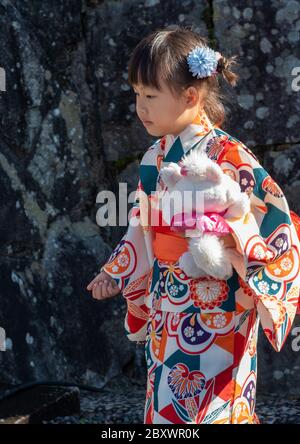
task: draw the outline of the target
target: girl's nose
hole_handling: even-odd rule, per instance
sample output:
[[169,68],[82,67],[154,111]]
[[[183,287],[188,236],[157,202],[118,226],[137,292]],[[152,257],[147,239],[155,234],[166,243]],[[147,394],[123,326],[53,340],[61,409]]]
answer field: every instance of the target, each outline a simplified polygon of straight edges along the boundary
[[146,106],[141,103],[140,102],[137,106],[136,104],[136,109],[138,112],[138,114],[142,117],[147,115],[147,110]]

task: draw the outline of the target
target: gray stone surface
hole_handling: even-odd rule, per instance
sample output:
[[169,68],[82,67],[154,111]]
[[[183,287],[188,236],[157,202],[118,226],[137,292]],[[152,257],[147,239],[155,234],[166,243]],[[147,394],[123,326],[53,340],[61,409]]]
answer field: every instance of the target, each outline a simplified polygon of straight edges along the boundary
[[238,71],[240,75],[239,86],[233,95],[233,100],[238,102],[239,106],[230,107],[232,112],[229,127],[250,146],[295,143],[300,141],[299,131],[300,111],[300,96],[299,91],[295,91],[292,86],[296,76],[292,69],[300,66],[300,48],[299,41],[300,19],[300,2],[293,0],[274,0],[270,1],[256,0],[250,3],[239,0],[213,0],[214,34],[218,47],[224,54],[230,56],[236,54],[240,65]]
[[[122,380],[123,384],[116,388],[114,382],[108,388],[99,393],[88,392],[83,390],[80,391],[80,399],[81,409],[79,414],[64,416],[60,415],[53,419],[42,421],[46,424],[133,424],[143,424],[146,393],[146,386],[141,386]],[[300,424],[300,403],[299,396],[294,396],[286,394],[285,396],[279,396],[275,393],[263,393],[257,396],[256,405],[256,412],[260,420],[261,424]]]
[[50,420],[58,416],[74,415],[80,413],[80,392],[78,387],[70,387],[48,386],[40,386],[32,387],[9,396],[5,399],[0,401],[0,424],[40,424],[45,420]]
[[[0,352],[0,382],[18,383],[36,379],[69,379],[101,386],[111,378],[123,372],[142,380],[145,376],[145,364],[126,337],[123,326],[126,305],[121,297],[99,303],[91,298],[85,288],[124,231],[124,227],[112,229],[96,225],[96,194],[103,189],[117,190],[118,181],[127,181],[131,192],[137,183],[138,161],[153,139],[147,135],[135,114],[134,96],[127,83],[127,63],[131,51],[140,38],[157,27],[177,23],[192,25],[227,55],[239,53],[241,80],[236,89],[227,91],[231,97],[226,130],[246,143],[259,154],[280,184],[284,184],[288,198],[295,210],[300,211],[298,195],[299,141],[299,94],[291,90],[291,68],[299,65],[299,1],[253,1],[250,8],[243,1],[219,0],[197,2],[189,0],[150,1],[66,0],[43,1],[19,0],[0,0],[0,65],[6,68],[7,92],[0,92],[0,238],[1,242],[0,325],[6,329],[6,352]],[[259,385],[269,391],[299,392],[299,356],[287,342],[282,354],[275,354],[262,336],[259,356]]]
[[[101,386],[108,379],[121,372],[135,357],[135,347],[126,339],[123,323],[126,302],[120,297],[112,301],[99,302],[92,299],[85,287],[111,252],[111,247],[121,235],[123,228],[117,232],[96,225],[96,197],[99,190],[116,188],[116,174],[125,180],[135,172],[136,154],[130,153],[129,124],[120,112],[107,113],[107,107],[102,105],[104,92],[112,105],[116,101],[102,79],[98,77],[100,67],[98,59],[109,60],[109,46],[104,54],[98,40],[105,42],[101,36],[101,23],[93,23],[99,13],[96,3],[80,1],[17,1],[0,0],[0,35],[1,41],[0,60],[6,71],[6,92],[1,94],[0,108],[1,122],[0,130],[1,244],[0,325],[6,330],[6,351],[0,353],[0,381],[18,383],[36,379],[69,379]],[[104,153],[113,152],[114,146],[116,151],[122,145],[130,160],[121,157],[120,165]],[[105,138],[109,125],[111,137]]]

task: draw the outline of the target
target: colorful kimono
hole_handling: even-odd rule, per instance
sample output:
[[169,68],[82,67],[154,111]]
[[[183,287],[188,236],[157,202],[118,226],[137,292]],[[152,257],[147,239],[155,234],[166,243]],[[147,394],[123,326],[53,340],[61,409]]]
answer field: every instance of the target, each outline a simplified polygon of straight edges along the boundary
[[[291,329],[296,311],[300,288],[299,255],[300,248],[298,236],[291,218],[288,203],[281,189],[260,164],[254,153],[241,142],[210,122],[206,113],[202,110],[193,122],[176,137],[169,134],[156,141],[145,153],[140,164],[140,176],[136,194],[137,198],[130,215],[130,221],[139,221],[143,223],[129,225],[126,233],[113,251],[104,268],[115,279],[127,302],[125,328],[129,339],[133,341],[145,341],[145,355],[147,367],[147,386],[144,416],[144,424],[185,424],[260,423],[255,411],[257,368],[257,336],[260,321],[266,336],[276,351],[280,352]],[[190,278],[179,268],[178,263],[169,264],[154,257],[151,240],[152,232],[144,212],[145,201],[139,199],[139,190],[143,190],[151,204],[151,192],[164,190],[164,185],[159,176],[159,170],[170,162],[179,162],[183,155],[195,147],[205,150],[206,154],[221,166],[222,170],[240,184],[241,190],[247,193],[251,202],[251,211],[243,218],[226,220],[233,231],[236,249],[230,247],[235,273],[227,280],[219,280],[212,277]]]

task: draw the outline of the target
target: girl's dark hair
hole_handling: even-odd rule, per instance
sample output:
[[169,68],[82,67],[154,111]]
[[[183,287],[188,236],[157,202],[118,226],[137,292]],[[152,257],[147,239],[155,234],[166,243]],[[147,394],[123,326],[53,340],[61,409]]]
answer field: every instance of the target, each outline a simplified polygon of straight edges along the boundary
[[212,123],[217,126],[221,126],[225,119],[225,109],[222,101],[224,97],[220,91],[219,80],[219,74],[226,81],[232,86],[236,85],[239,76],[231,70],[231,66],[236,63],[236,55],[229,58],[223,56],[219,58],[217,69],[218,75],[200,79],[194,78],[188,68],[187,58],[188,54],[197,46],[203,46],[208,47],[207,40],[189,28],[178,25],[171,25],[166,28],[158,29],[142,39],[134,49],[131,55],[128,66],[128,81],[131,86],[139,84],[150,87],[154,87],[161,92],[160,78],[165,82],[175,97],[179,97],[183,90],[190,86],[193,86],[199,89],[204,87],[204,109]]

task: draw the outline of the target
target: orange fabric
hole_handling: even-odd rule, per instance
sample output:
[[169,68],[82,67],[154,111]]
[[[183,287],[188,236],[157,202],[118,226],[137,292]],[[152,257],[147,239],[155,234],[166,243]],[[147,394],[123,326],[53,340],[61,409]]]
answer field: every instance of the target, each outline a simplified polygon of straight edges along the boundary
[[183,237],[182,234],[176,233],[165,233],[157,231],[153,231],[153,250],[154,254],[158,259],[168,263],[171,262],[176,262],[182,254],[188,250],[188,242],[187,238]]
[[[292,221],[294,225],[299,239],[300,239],[300,216],[296,213],[294,211],[290,210],[290,213]],[[300,313],[300,293],[299,295],[298,304],[296,313],[299,315]]]
[[300,216],[296,213],[294,211],[290,210],[290,213],[292,221],[296,229],[297,233],[297,234],[300,240]]

